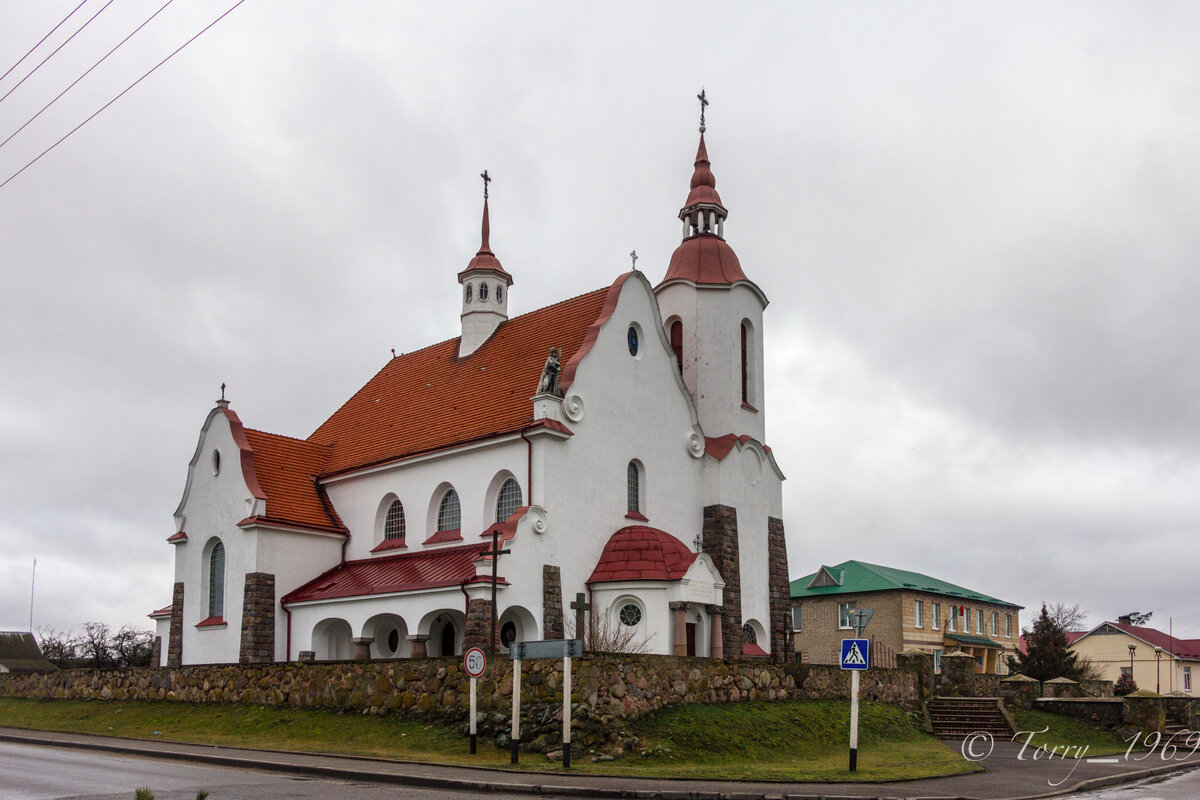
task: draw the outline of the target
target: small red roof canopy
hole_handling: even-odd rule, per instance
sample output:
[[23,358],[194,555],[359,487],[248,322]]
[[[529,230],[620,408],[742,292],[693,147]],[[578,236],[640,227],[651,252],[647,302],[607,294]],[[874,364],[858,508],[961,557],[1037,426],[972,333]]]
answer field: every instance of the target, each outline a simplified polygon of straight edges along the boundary
[[645,526],[630,526],[619,530],[610,537],[588,582],[593,583],[629,580],[677,580],[682,578],[698,555],[678,539],[666,532]]

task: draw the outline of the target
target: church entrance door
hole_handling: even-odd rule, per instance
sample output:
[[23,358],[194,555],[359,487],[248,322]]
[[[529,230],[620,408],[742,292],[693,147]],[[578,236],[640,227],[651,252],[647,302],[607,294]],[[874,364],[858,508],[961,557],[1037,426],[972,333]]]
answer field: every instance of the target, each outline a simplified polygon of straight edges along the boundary
[[686,623],[686,655],[692,657],[696,656],[696,623]]
[[456,633],[454,625],[448,622],[442,628],[440,640],[440,656],[456,655],[455,646]]

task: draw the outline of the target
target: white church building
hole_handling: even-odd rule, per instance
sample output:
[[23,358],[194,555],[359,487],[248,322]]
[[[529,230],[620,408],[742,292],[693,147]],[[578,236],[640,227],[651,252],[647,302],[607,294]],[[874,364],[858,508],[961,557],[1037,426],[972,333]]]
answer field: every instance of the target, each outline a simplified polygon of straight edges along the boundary
[[[204,420],[174,523],[175,578],[171,605],[156,612],[162,665],[441,656],[480,646],[575,635],[575,598],[587,603],[596,645],[636,651],[720,658],[785,657],[790,603],[779,467],[765,441],[763,317],[768,297],[745,273],[725,237],[726,210],[716,190],[701,126],[690,191],[682,209],[683,239],[658,283],[636,269],[591,292],[510,319],[508,294],[514,280],[490,249],[486,173],[481,248],[461,272],[461,336],[395,357],[304,440],[247,428],[223,398]],[[505,553],[487,556],[495,540]]]

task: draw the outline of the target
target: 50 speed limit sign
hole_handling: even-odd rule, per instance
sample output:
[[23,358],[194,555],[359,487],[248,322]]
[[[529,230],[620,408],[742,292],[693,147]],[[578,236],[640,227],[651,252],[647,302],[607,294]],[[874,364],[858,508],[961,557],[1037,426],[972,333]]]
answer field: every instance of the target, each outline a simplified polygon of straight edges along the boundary
[[469,677],[478,678],[484,673],[486,666],[486,659],[484,651],[476,647],[467,650],[464,656],[464,668]]

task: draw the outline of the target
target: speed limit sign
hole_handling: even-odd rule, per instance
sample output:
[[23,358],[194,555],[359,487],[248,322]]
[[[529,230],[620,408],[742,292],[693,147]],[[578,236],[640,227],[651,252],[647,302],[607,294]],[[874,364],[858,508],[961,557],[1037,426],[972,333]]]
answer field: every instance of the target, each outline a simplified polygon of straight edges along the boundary
[[464,668],[469,677],[478,678],[484,673],[486,666],[486,659],[484,651],[477,647],[467,650],[464,656]]

